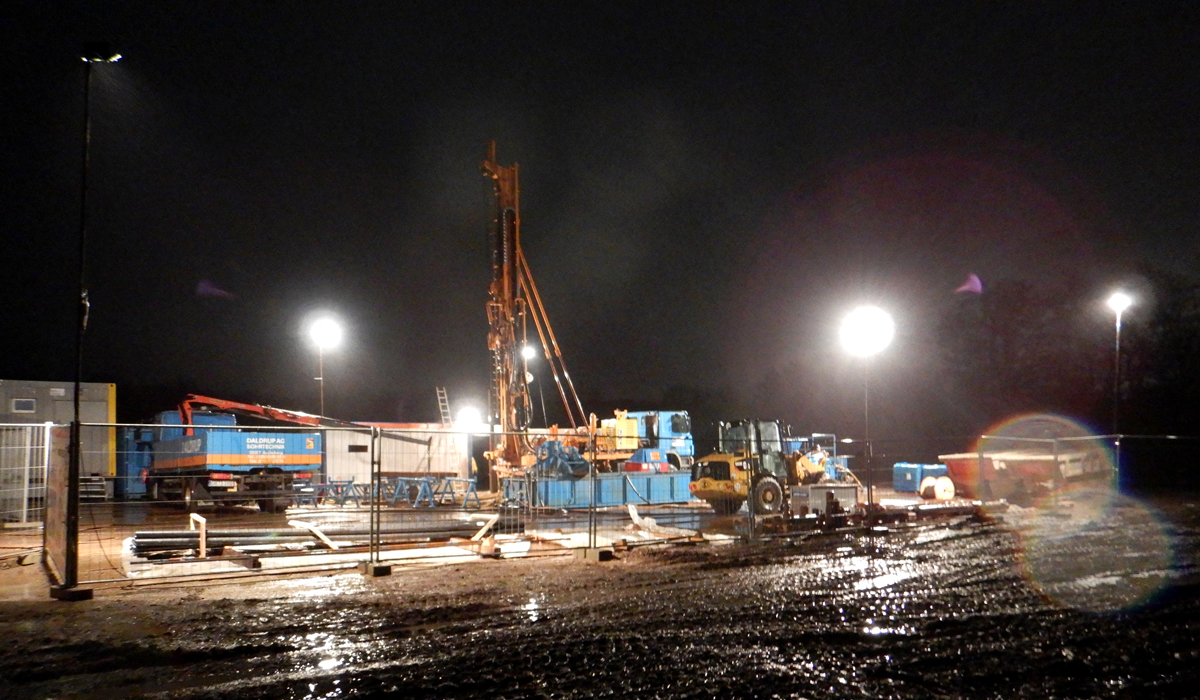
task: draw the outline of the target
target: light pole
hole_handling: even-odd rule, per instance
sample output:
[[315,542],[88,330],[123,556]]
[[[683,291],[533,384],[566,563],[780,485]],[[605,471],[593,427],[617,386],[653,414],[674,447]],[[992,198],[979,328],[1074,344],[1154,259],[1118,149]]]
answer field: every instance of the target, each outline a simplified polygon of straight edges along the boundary
[[1132,305],[1132,299],[1126,294],[1119,291],[1112,294],[1106,302],[1109,307],[1115,314],[1115,337],[1113,383],[1113,418],[1112,427],[1114,435],[1118,433],[1119,429],[1120,377],[1120,360],[1121,338],[1122,316],[1124,311]]
[[1110,296],[1106,303],[1115,314],[1115,333],[1113,379],[1113,410],[1112,429],[1114,436],[1115,459],[1114,468],[1114,477],[1115,485],[1119,487],[1119,478],[1121,443],[1119,431],[1120,385],[1120,369],[1121,325],[1123,312],[1132,305],[1132,298],[1121,291],[1117,291]]
[[319,382],[320,400],[320,415],[325,416],[323,361],[323,353],[326,348],[334,348],[339,344],[342,338],[342,328],[333,318],[321,318],[312,323],[309,330],[310,336],[318,350],[318,375],[315,379]]
[[869,434],[869,377],[870,358],[882,351],[888,346],[893,338],[895,329],[893,320],[887,312],[875,306],[861,306],[852,311],[842,322],[839,335],[843,347],[852,355],[863,358],[864,410],[864,437],[866,465],[868,513],[873,503],[872,447]]
[[[87,324],[90,306],[86,281],[87,200],[90,159],[90,93],[93,65],[99,63],[114,63],[122,58],[105,43],[86,43],[79,57],[85,62],[84,91],[84,111],[82,141],[82,161],[80,185],[80,221],[78,241],[78,299],[76,333],[75,372],[73,394],[73,416],[68,463],[68,490],[66,506],[67,546],[72,549],[77,546],[78,516],[78,488],[81,469],[81,392],[83,361],[83,340]],[[73,588],[77,583],[77,568],[74,563],[76,552],[67,553],[68,563],[65,567],[63,589]]]

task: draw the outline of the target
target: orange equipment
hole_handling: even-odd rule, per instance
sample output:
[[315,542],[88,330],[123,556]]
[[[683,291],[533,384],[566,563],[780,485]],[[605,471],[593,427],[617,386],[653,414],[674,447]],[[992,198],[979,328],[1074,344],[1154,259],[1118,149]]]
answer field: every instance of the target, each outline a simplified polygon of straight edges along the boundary
[[483,175],[493,181],[496,209],[489,237],[492,265],[492,276],[486,310],[489,324],[488,344],[493,356],[493,376],[489,422],[498,423],[500,432],[492,434],[491,454],[493,467],[520,468],[526,462],[532,464],[533,451],[526,432],[532,411],[527,381],[527,361],[522,354],[527,338],[526,317],[531,316],[572,428],[586,425],[588,420],[570,378],[525,257],[520,246],[520,230],[518,165],[502,166],[496,162],[496,145],[494,141],[489,146],[487,159],[482,163]]

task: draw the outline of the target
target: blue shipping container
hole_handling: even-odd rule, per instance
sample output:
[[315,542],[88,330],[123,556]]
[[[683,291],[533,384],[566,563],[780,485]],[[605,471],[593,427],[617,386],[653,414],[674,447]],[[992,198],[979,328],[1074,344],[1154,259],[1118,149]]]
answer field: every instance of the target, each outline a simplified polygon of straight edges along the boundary
[[947,465],[939,464],[929,464],[895,463],[893,469],[893,487],[896,492],[917,492],[922,481],[927,477],[948,476]]

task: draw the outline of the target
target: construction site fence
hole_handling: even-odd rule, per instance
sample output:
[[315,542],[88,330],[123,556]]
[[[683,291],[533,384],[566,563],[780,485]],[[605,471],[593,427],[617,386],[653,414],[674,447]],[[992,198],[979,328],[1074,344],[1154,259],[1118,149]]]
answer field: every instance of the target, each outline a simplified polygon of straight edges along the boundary
[[[612,540],[633,523],[626,509],[603,513],[545,508],[505,498],[481,456],[489,444],[489,436],[436,425],[408,428],[369,426],[321,427],[179,426],[85,423],[80,426],[78,474],[71,474],[71,425],[0,426],[0,546],[5,553],[43,551],[54,585],[69,587],[108,583],[350,567],[372,561],[395,564],[519,554],[533,546],[567,549]],[[290,473],[288,492],[228,491],[228,484],[260,471]]]
[[[535,499],[507,498],[501,486],[505,476],[490,472],[481,453],[503,438],[436,425],[403,429],[377,426],[261,428],[232,426],[184,426],[95,423],[80,425],[78,474],[71,474],[72,429],[68,424],[0,425],[0,557],[42,553],[56,585],[71,586],[213,575],[274,573],[307,568],[342,568],[375,561],[397,564],[518,554],[535,549],[606,546],[631,537],[637,515],[624,506],[542,507]],[[974,449],[984,452],[1020,448],[1062,453],[1093,450],[1109,459],[1115,477],[1123,487],[1168,485],[1170,476],[1190,467],[1198,441],[1192,437],[1150,436],[1091,436],[1044,441],[998,440],[982,436],[841,443],[840,447],[859,479],[887,486],[896,462],[936,461],[937,455]],[[216,486],[241,470],[289,470],[295,477],[287,494],[183,492],[154,486],[168,465],[190,474],[203,462],[213,466],[201,479]],[[708,507],[680,493],[674,506],[654,506],[659,522],[693,528]]]

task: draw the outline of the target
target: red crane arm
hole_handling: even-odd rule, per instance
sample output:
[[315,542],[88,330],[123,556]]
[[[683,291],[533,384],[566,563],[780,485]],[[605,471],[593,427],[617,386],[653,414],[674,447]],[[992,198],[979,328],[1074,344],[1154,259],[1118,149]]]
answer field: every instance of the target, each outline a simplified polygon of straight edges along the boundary
[[[222,411],[250,414],[274,421],[317,427],[322,426],[350,426],[361,427],[349,422],[326,418],[300,412],[286,410],[263,405],[250,404],[191,394],[179,406],[181,423],[188,426],[193,424],[192,413],[197,408],[212,408]],[[186,434],[192,434],[190,427]]]

